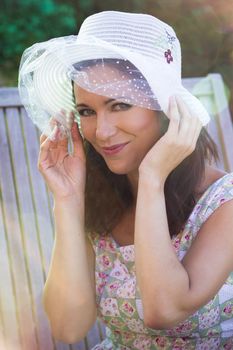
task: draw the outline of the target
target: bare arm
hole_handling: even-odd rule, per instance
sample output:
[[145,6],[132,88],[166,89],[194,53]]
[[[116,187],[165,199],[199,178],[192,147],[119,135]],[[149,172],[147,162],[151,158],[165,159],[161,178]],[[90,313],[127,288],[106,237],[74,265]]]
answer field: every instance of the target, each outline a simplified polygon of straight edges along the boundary
[[[44,290],[43,298],[44,306],[50,322],[53,334],[58,339],[68,343],[72,343],[84,338],[95,320],[96,316],[95,295],[94,266],[94,253],[84,233],[84,199],[86,170],[85,157],[82,141],[77,125],[73,122],[71,132],[73,143],[73,154],[68,154],[68,144],[67,139],[60,138],[59,133],[59,127],[55,127],[53,137],[49,138],[44,135],[41,136],[41,143],[38,166],[44,178],[54,197],[55,239],[52,258],[48,276]],[[72,116],[70,122],[74,119]]]
[[168,226],[164,194],[164,183],[169,173],[186,157],[194,150],[200,130],[200,125],[196,117],[191,118],[185,106],[178,99],[179,113],[175,101],[171,102],[171,119],[167,133],[152,147],[140,165],[135,227],[135,259],[137,279],[141,293],[144,310],[144,320],[149,327],[158,329],[169,328],[178,324],[205,304],[213,297],[221,287],[229,274],[233,269],[233,218],[232,214],[233,208],[233,201],[229,201],[216,210],[202,227],[195,240],[182,262],[179,262],[171,243]]
[[195,240],[182,262],[179,261],[172,246],[168,228],[164,196],[163,191],[147,181],[142,180],[140,186],[136,220],[135,243],[136,272],[143,303],[145,323],[151,328],[160,329],[172,327],[183,321],[213,298],[221,287],[233,269],[233,200],[225,203],[213,213],[200,230]]
[[84,233],[83,224],[83,207],[80,203],[79,207],[74,203],[71,202],[67,203],[55,203],[54,210],[56,236],[53,251],[52,259],[48,276],[44,290],[43,298],[44,306],[50,322],[53,335],[58,339],[71,344],[84,338],[96,319],[95,290],[94,267],[94,253],[91,246]]

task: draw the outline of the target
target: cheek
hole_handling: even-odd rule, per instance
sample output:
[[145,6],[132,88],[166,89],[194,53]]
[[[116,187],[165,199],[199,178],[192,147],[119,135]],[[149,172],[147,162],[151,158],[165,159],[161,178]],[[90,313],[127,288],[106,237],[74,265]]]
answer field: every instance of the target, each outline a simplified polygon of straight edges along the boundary
[[160,130],[161,130],[159,119],[151,110],[151,113],[143,115],[137,114],[139,115],[134,115],[133,118],[128,118],[125,122],[125,128],[132,131],[131,132],[131,133],[137,136],[143,135],[144,134],[150,137],[154,135],[155,139],[160,136],[161,132]]
[[82,118],[80,120],[80,126],[83,136],[86,140],[91,141],[95,135],[95,128],[96,130],[95,122],[87,118],[86,119]]

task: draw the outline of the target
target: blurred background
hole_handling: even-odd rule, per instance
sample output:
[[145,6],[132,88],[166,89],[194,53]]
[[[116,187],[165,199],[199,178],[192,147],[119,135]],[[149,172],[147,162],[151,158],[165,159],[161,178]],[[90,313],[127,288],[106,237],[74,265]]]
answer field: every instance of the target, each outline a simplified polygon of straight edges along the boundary
[[222,74],[225,83],[232,116],[233,113],[233,0],[106,0],[2,0],[0,4],[0,86],[17,86],[17,76],[20,59],[24,49],[36,42],[43,41],[56,36],[63,36],[77,33],[82,22],[88,15],[105,10],[114,10],[149,13],[167,22],[173,26],[181,42],[183,57],[183,77],[205,76],[209,73],[217,72]]

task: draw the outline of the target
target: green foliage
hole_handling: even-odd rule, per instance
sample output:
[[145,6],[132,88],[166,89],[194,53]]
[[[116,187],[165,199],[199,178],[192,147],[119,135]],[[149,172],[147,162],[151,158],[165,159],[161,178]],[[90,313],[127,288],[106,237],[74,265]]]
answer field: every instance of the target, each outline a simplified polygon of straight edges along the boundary
[[148,0],[147,5],[150,9],[150,13],[160,18],[173,26],[180,40],[182,49],[183,73],[182,75],[187,77],[198,76],[203,76],[214,72],[222,74],[225,82],[231,92],[230,107],[233,115],[233,24],[232,20],[233,16],[233,10],[232,1],[226,0],[155,0]]
[[[79,26],[88,15],[105,10],[117,10],[122,11],[148,13],[157,17],[173,26],[181,42],[183,66],[183,76],[201,76],[213,72],[221,73],[231,92],[233,91],[233,11],[232,0],[114,0],[105,1],[96,0],[1,0],[0,7],[0,63],[7,78],[7,84],[16,85],[16,79],[19,60],[24,49],[36,42],[46,40],[53,37],[77,33]],[[233,98],[231,107],[233,112]],[[0,73],[0,86],[1,84],[1,71]]]
[[115,10],[129,12],[141,12],[143,6],[146,2],[147,1],[137,0],[116,0],[100,1],[96,0],[98,1],[95,1],[95,11],[111,10]]
[[92,9],[94,5],[94,1],[92,0],[80,0],[79,3],[79,8],[84,12],[88,12],[92,10],[90,9]]
[[37,1],[33,0],[21,0],[20,3],[13,1],[9,4],[1,4],[0,13],[0,65],[13,66],[17,65],[24,49],[36,42],[43,41],[56,36],[62,36],[70,34],[76,30],[76,22],[74,9],[70,5],[62,4],[57,4],[52,0]]

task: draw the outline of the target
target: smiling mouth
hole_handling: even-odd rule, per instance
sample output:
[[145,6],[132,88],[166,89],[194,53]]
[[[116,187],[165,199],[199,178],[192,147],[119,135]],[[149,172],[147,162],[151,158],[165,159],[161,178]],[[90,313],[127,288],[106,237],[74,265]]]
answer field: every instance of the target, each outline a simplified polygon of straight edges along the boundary
[[110,147],[103,147],[102,150],[105,155],[113,155],[119,153],[128,143],[129,142],[121,144],[114,145]]

